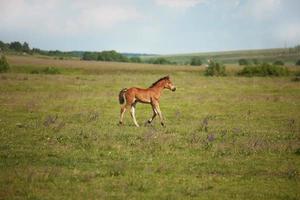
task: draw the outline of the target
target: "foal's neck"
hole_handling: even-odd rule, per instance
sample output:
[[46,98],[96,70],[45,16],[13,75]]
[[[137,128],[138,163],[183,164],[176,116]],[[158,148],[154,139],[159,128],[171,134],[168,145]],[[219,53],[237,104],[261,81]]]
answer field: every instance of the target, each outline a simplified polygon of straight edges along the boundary
[[151,88],[157,91],[157,93],[158,91],[160,95],[161,93],[164,88],[164,86],[162,82],[157,83],[155,86],[154,86]]

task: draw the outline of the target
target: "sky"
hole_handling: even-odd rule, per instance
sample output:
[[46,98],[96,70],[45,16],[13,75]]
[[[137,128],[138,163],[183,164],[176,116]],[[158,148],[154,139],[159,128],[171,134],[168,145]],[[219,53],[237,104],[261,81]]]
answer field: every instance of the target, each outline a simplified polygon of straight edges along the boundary
[[18,41],[22,42],[26,41],[33,47],[48,50],[60,50],[65,51],[76,50],[91,51],[114,50],[121,52],[167,54],[236,50],[245,49],[256,49],[290,47],[300,44],[300,0],[294,0],[83,0],[0,0],[0,40],[6,42]]

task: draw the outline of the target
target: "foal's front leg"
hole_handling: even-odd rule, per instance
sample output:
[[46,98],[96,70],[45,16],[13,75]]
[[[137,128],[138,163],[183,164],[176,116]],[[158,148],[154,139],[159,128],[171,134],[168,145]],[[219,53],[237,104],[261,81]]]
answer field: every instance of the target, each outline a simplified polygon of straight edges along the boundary
[[163,117],[159,106],[158,102],[157,102],[153,104],[154,106],[154,108],[160,119],[161,125],[164,126],[165,126],[164,123]]
[[153,115],[148,121],[149,125],[151,123],[156,116],[157,114],[157,112],[154,106],[152,104]]

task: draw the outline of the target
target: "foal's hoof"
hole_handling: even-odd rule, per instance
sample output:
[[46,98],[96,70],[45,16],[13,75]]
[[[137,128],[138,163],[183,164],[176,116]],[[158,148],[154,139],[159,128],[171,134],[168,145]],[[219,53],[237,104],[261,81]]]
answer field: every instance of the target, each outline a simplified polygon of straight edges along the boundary
[[119,121],[118,126],[122,126],[123,124],[124,123],[120,122]]
[[150,120],[149,120],[145,122],[144,125],[145,126],[151,126],[152,125]]
[[165,126],[165,125],[162,121],[161,124],[164,128]]

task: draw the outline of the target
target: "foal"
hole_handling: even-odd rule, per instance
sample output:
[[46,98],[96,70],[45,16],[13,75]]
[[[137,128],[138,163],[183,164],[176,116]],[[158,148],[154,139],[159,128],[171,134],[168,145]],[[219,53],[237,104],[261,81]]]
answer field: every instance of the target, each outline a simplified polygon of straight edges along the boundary
[[151,104],[153,112],[153,116],[148,120],[149,125],[157,115],[159,116],[162,127],[164,124],[162,114],[159,107],[159,100],[162,93],[162,90],[166,88],[175,92],[176,88],[171,81],[169,76],[168,76],[161,78],[152,84],[149,88],[145,89],[138,88],[134,87],[127,89],[128,88],[122,89],[119,93],[119,100],[120,104],[124,104],[121,107],[119,124],[123,124],[123,117],[126,110],[130,108],[130,113],[135,125],[139,127],[135,117],[135,106],[137,102],[149,104]]

